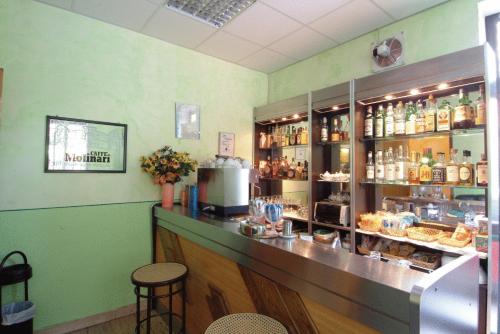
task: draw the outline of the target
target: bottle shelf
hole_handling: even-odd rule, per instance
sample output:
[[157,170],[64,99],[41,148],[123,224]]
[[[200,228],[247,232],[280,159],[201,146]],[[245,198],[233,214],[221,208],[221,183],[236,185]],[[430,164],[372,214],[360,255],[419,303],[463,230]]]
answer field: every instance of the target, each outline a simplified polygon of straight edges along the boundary
[[349,226],[344,226],[331,223],[323,223],[316,221],[312,221],[313,226],[314,225],[331,228],[339,230],[348,231],[350,232],[351,231],[351,227]]
[[472,254],[477,254],[479,258],[484,259],[488,258],[486,253],[477,251],[474,247],[470,246],[465,247],[461,248],[444,245],[442,245],[437,242],[427,242],[410,239],[406,237],[398,237],[382,234],[378,232],[371,232],[362,230],[358,228],[355,233],[357,233],[374,236],[387,239],[416,245],[426,247],[430,249],[434,249],[459,255]]
[[401,183],[397,183],[370,181],[363,180],[359,184],[374,185],[399,186],[406,187],[412,186],[419,187],[433,187],[452,188],[456,188],[477,189],[486,189],[489,187],[485,186],[481,186],[475,185],[476,186],[456,185],[452,185],[446,184],[442,185],[436,184],[419,184]]
[[408,140],[413,139],[423,139],[431,137],[464,136],[482,133],[484,133],[485,128],[483,125],[479,127],[472,128],[466,129],[456,129],[448,131],[434,132],[426,132],[418,134],[412,135],[403,135],[388,137],[359,138],[359,141],[364,142],[392,141]]
[[296,145],[280,146],[281,147],[276,146],[269,148],[259,148],[259,150],[277,150],[289,148],[295,148],[308,147],[308,144],[299,144],[301,145]]
[[315,182],[326,183],[350,183],[349,179],[348,181],[333,181],[318,179],[319,180],[315,180]]
[[324,142],[319,142],[316,144],[322,146],[333,145],[350,145],[350,141],[348,140],[346,141],[340,141],[334,142],[330,141]]
[[300,179],[296,179],[278,178],[271,178],[259,177],[259,180],[266,181],[284,181],[301,182],[307,182],[307,179],[304,180]]

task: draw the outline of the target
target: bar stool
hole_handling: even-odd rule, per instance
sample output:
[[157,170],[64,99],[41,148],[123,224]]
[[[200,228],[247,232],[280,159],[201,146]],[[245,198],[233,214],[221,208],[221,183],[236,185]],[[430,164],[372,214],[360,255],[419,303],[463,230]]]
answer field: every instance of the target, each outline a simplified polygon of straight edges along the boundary
[[205,334],[252,334],[256,333],[263,334],[288,334],[286,328],[278,321],[265,315],[253,313],[235,313],[220,318],[215,321],[206,329]]
[[[173,317],[180,319],[182,323],[182,326],[178,333],[186,333],[186,306],[185,308],[186,293],[185,282],[188,271],[187,267],[182,264],[170,262],[168,263],[157,263],[146,265],[135,270],[131,275],[131,282],[135,285],[134,292],[136,296],[136,322],[135,333],[140,333],[142,323],[146,321],[146,332],[149,334],[151,331],[151,318],[164,315],[168,315],[169,334],[173,334]],[[168,311],[151,316],[153,300],[168,297],[169,303]],[[173,296],[181,292],[182,304],[182,316],[173,312],[172,305]],[[140,298],[146,298],[147,303],[146,318],[141,320],[140,309]],[[153,289],[160,287],[168,287],[168,294],[153,296]],[[147,288],[147,295],[142,295],[140,289]],[[175,284],[180,285],[176,291],[172,291]]]

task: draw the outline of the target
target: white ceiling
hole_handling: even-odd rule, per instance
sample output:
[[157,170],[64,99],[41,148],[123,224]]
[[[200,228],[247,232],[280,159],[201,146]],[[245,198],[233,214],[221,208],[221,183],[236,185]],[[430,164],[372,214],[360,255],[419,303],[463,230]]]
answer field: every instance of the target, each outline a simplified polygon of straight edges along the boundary
[[448,0],[260,0],[220,29],[216,28],[164,7],[165,0],[38,0],[38,1],[139,32],[153,37],[266,73],[270,73],[378,28]]

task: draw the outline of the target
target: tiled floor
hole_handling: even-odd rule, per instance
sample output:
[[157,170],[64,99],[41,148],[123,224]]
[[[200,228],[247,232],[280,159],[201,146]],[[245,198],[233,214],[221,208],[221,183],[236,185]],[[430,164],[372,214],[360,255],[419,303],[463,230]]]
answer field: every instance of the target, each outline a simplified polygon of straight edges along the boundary
[[[129,334],[134,333],[135,321],[135,315],[125,317],[121,318],[105,323],[77,331],[70,334]],[[162,319],[156,317],[152,319],[152,327],[151,334],[162,334],[167,333],[167,327]],[[143,331],[145,334],[145,323],[143,326]]]

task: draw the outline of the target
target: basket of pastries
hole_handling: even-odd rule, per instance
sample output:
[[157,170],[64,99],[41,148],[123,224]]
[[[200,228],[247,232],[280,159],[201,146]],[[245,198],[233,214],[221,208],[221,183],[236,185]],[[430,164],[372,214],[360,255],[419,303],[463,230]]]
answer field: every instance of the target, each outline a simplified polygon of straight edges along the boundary
[[407,260],[411,261],[414,265],[428,269],[434,270],[438,268],[441,264],[441,254],[437,254],[426,252],[421,251],[417,251],[409,256]]
[[427,242],[432,242],[438,240],[442,235],[443,231],[438,229],[431,228],[425,227],[411,227],[406,229],[407,233],[409,239],[417,240]]
[[359,253],[363,255],[370,255],[370,252],[374,250],[379,250],[374,248],[376,245],[380,239],[370,236],[366,235],[362,235],[361,242],[357,247]]
[[398,260],[403,259],[407,259],[410,255],[414,253],[416,249],[416,247],[410,244],[398,242],[399,241],[390,241],[386,240],[389,242],[384,243],[381,249],[381,252],[384,257],[390,259],[396,259]]
[[412,212],[403,212],[395,214],[389,213],[388,212],[383,215],[382,220],[382,227],[380,231],[383,234],[398,237],[405,237],[407,234],[406,228],[413,226],[416,217]]
[[449,237],[449,235],[439,238],[439,243],[444,245],[461,248],[467,246],[471,242],[472,238],[472,233],[470,229],[463,223],[459,223],[456,228],[454,232]]
[[362,230],[370,232],[379,232],[382,227],[382,218],[383,216],[379,213],[371,214],[373,213],[368,213],[366,214],[361,214],[360,216],[361,220],[358,224],[359,228]]

